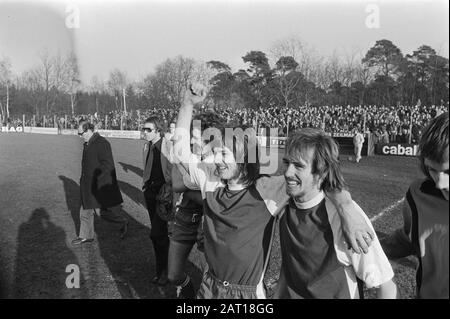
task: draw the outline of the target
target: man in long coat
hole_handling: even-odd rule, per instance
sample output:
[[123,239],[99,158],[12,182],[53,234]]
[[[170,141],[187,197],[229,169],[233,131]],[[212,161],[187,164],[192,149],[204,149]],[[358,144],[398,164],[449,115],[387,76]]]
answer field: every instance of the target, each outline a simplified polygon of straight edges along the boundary
[[110,222],[121,224],[120,235],[123,239],[128,229],[128,220],[122,213],[121,206],[123,199],[118,185],[113,157],[110,144],[106,139],[94,131],[94,125],[86,121],[80,121],[78,129],[78,135],[84,139],[84,146],[82,160],[82,169],[80,181],[80,186],[82,207],[80,211],[80,230],[79,237],[72,242],[75,245],[93,241],[94,237],[94,214],[100,215],[104,219]]
[[148,142],[144,145],[143,156],[144,163],[143,176],[143,192],[151,224],[151,231],[150,236],[153,246],[155,254],[156,271],[155,275],[152,279],[152,282],[159,285],[163,285],[167,284],[168,255],[169,245],[169,233],[168,222],[160,217],[157,213],[157,197],[163,185],[167,183],[171,185],[171,175],[172,165],[171,160],[173,151],[171,147],[171,142],[165,138],[160,136],[163,131],[163,125],[158,117],[151,117],[146,119],[143,128],[143,137]]

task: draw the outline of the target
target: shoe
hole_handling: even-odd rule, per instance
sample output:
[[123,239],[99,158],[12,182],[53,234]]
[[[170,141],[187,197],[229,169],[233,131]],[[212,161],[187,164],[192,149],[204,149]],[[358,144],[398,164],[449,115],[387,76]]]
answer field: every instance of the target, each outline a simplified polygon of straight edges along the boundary
[[160,278],[161,277],[157,275],[155,276],[151,279],[151,281],[153,284],[157,284]]
[[76,239],[72,241],[72,245],[82,245],[80,244],[92,242],[94,241],[94,239],[78,238],[76,238]]
[[129,224],[128,220],[122,227],[120,230],[120,239],[124,239],[128,231],[128,222]]

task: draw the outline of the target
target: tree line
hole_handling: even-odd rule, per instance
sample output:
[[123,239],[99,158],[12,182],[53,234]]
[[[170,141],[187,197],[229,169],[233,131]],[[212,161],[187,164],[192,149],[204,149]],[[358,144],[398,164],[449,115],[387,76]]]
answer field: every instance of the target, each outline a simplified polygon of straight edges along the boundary
[[89,83],[81,83],[77,57],[73,52],[66,55],[58,53],[51,55],[48,51],[40,52],[38,64],[19,75],[12,75],[10,58],[4,57],[0,59],[0,111],[3,116],[26,114],[68,114],[107,113],[112,111],[154,108],[178,108],[181,102],[183,89],[192,81],[200,82],[210,88],[207,103],[216,108],[255,108],[269,106],[295,107],[302,105],[413,105],[420,103],[427,105],[438,105],[449,102],[449,59],[441,56],[431,46],[423,45],[411,53],[404,55],[394,43],[385,39],[379,40],[365,53],[340,54],[336,52],[328,57],[322,57],[312,48],[297,38],[288,38],[274,43],[267,53],[258,51],[249,51],[241,58],[248,68],[234,71],[225,62],[214,60],[204,62],[181,56],[169,58],[157,66],[154,71],[141,79],[130,79],[124,71],[117,69],[111,71],[106,81],[93,77]]

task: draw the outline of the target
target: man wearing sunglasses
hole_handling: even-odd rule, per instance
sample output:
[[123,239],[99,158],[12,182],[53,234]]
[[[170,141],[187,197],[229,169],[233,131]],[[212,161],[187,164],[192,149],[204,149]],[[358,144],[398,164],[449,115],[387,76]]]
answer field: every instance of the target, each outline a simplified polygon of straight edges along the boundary
[[121,225],[120,232],[120,237],[123,239],[127,231],[128,219],[122,214],[121,205],[123,201],[121,193],[118,185],[113,157],[110,144],[106,139],[94,131],[94,125],[84,120],[81,120],[78,128],[78,134],[84,141],[80,185],[82,208],[80,211],[80,228],[79,237],[72,241],[72,245],[80,245],[94,240],[94,214],[100,215],[104,220]]
[[143,175],[143,192],[151,223],[151,231],[150,236],[154,250],[156,262],[156,273],[151,282],[162,286],[167,284],[167,272],[169,243],[168,230],[168,222],[164,220],[156,213],[157,197],[162,186],[166,183],[171,183],[171,169],[172,171],[171,156],[172,142],[160,135],[164,131],[162,128],[162,123],[158,117],[151,117],[146,119],[142,129],[143,133],[143,138],[148,142],[144,145],[143,156],[143,162],[144,166]]

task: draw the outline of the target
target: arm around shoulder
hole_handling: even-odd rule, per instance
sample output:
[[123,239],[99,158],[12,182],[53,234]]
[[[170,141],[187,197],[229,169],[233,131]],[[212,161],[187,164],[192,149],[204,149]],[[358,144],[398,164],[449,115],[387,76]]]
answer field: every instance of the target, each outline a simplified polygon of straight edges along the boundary
[[341,219],[343,232],[349,246],[357,253],[367,253],[369,247],[375,234],[372,228],[368,224],[365,218],[359,211],[352,199],[350,193],[346,190],[337,191],[331,192],[326,192],[326,195],[335,207]]

